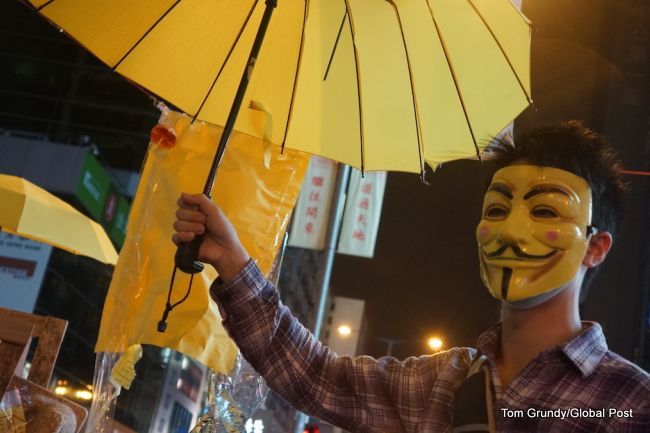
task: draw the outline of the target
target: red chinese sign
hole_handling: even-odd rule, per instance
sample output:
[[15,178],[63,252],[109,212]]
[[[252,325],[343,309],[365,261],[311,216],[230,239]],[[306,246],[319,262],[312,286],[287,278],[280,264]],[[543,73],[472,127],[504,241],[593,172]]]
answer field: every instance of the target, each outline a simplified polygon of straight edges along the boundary
[[347,194],[347,201],[343,219],[338,249],[339,253],[368,257],[373,257],[381,211],[386,180],[386,172],[369,172],[362,178],[359,170],[353,170]]
[[336,172],[336,163],[325,158],[313,156],[311,160],[294,213],[294,218],[289,239],[289,245],[298,247],[314,249],[322,249],[326,232],[329,213]]

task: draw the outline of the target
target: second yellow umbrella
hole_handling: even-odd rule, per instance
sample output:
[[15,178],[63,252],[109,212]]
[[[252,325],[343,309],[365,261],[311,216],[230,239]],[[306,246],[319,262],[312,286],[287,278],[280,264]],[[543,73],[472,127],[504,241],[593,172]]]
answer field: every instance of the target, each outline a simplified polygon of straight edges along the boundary
[[76,254],[87,256],[108,264],[116,265],[118,255],[105,231],[99,224],[82,214],[67,203],[32,183],[22,178],[4,174],[0,174],[0,227],[3,231],[48,244]]

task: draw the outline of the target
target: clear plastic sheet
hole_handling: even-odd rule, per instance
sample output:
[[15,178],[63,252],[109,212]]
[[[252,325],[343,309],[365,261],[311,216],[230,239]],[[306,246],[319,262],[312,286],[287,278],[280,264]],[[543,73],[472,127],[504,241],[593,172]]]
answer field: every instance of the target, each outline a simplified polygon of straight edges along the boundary
[[11,383],[0,402],[0,433],[25,433],[26,429],[26,407],[32,403],[26,386],[19,387],[15,383]]
[[199,418],[191,433],[239,433],[243,432],[247,421],[262,403],[268,392],[268,388],[264,379],[239,355],[233,370],[227,375],[210,370],[209,377],[210,382],[208,393],[209,403],[207,411]]
[[111,376],[113,370],[119,359],[122,354],[101,352],[96,355],[95,367],[93,383],[93,390],[94,392],[92,404],[85,429],[85,433],[112,433],[112,418],[114,413],[116,402],[122,388],[115,382]]

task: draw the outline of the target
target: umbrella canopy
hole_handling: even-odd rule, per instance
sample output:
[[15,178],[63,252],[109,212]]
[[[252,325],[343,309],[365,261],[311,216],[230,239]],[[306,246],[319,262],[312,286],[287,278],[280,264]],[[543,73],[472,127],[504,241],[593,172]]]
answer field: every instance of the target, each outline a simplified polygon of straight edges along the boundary
[[[508,0],[279,0],[252,74],[235,129],[273,143],[334,159],[362,169],[423,172],[425,161],[433,166],[446,161],[472,156],[530,103],[529,56],[530,24]],[[265,7],[264,1],[254,0],[29,0],[30,4],[120,74],[196,118],[224,126]]]
[[82,214],[68,204],[39,187],[20,177],[0,174],[0,227],[3,231],[55,246],[73,253],[90,257],[105,263],[115,265],[118,255],[103,228],[98,224]]

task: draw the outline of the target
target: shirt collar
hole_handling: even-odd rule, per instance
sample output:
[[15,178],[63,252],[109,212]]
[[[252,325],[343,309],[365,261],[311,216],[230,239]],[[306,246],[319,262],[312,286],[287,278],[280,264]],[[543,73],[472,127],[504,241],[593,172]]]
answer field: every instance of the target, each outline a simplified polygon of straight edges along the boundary
[[487,357],[490,362],[494,365],[496,365],[496,355],[499,344],[501,329],[501,323],[497,323],[489,328],[484,332],[480,335],[477,341],[477,348],[479,352]]
[[559,348],[567,357],[581,372],[584,377],[590,375],[595,369],[608,349],[604,335],[601,327],[598,323],[582,321],[583,331],[571,340],[560,346]]
[[[585,377],[591,374],[595,369],[608,349],[605,338],[600,325],[594,322],[582,321],[583,331],[574,338],[558,347],[559,351],[565,354],[568,359],[574,366],[580,370],[581,374]],[[496,354],[499,342],[501,329],[501,323],[497,323],[481,334],[477,341],[477,348],[480,353],[485,355],[490,361],[494,363],[496,359]]]

